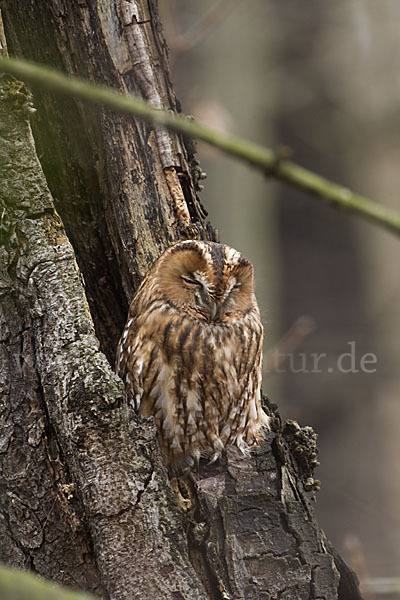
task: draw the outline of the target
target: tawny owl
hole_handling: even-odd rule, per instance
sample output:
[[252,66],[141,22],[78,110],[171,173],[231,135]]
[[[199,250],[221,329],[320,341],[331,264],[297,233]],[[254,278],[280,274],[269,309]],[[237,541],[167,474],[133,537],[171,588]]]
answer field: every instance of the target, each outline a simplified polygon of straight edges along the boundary
[[268,427],[268,418],[261,406],[261,376],[263,329],[253,288],[253,266],[237,251],[225,245],[209,242],[189,240],[177,244],[170,248],[157,260],[144,279],[132,301],[126,325],[118,345],[116,370],[123,380],[131,403],[144,416],[154,416],[158,431],[160,444],[170,465],[191,464],[203,456],[213,461],[218,458],[226,445],[237,445],[244,454],[262,439],[262,427]]

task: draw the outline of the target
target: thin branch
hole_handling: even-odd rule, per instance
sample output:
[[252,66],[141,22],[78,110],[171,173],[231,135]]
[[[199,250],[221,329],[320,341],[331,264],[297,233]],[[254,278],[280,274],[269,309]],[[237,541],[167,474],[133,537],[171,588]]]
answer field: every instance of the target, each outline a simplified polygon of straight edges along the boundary
[[204,40],[211,31],[223,22],[242,0],[219,0],[216,3],[211,5],[209,9],[202,14],[198,20],[183,33],[179,34],[175,33],[173,37],[169,39],[169,47],[177,54],[186,53]]
[[146,102],[130,95],[124,95],[106,86],[96,85],[77,77],[68,76],[50,68],[24,61],[0,58],[0,71],[9,73],[23,80],[63,95],[73,96],[92,103],[105,105],[121,112],[129,113],[156,125],[160,125],[188,136],[202,140],[226,153],[260,169],[267,175],[286,182],[300,189],[313,193],[318,200],[324,204],[360,217],[385,228],[400,237],[400,213],[359,195],[275,154],[272,150],[241,138],[221,133],[184,117],[154,108]]
[[287,361],[291,354],[294,354],[296,351],[316,329],[315,321],[307,315],[298,317],[281,339],[277,342],[273,348],[269,349],[264,356],[263,363],[264,372],[269,373],[279,372],[282,365]]

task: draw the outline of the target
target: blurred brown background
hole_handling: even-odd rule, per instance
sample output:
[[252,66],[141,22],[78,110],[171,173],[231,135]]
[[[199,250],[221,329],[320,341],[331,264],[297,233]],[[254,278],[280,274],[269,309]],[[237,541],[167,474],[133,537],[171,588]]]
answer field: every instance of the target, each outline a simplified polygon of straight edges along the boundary
[[[283,335],[294,348],[291,360],[280,365],[279,372],[264,373],[264,390],[280,407],[282,414],[318,431],[321,466],[316,474],[322,481],[317,507],[321,526],[344,557],[356,566],[361,576],[400,577],[400,407],[399,392],[400,318],[399,314],[400,268],[399,240],[384,231],[320,206],[314,199],[283,184],[267,180],[257,172],[199,144],[199,159],[208,176],[202,198],[214,225],[220,230],[221,241],[240,249],[255,265],[258,298],[266,328],[266,351],[276,347]],[[400,209],[400,2],[396,0],[302,0],[219,0],[159,0],[170,51],[172,78],[184,112],[210,125],[276,148],[288,145],[296,162],[385,204]],[[326,353],[315,373],[311,354]],[[370,360],[362,370],[360,360],[368,352]],[[355,364],[348,355],[337,362],[340,356],[352,350]]]

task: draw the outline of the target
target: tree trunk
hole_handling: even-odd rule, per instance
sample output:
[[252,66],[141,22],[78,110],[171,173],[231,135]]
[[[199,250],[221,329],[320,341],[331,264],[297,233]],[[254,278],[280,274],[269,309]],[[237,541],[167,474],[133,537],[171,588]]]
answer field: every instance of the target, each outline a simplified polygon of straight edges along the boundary
[[[199,171],[190,146],[177,136],[100,108],[89,108],[77,101],[55,98],[34,89],[36,113],[32,119],[38,162],[27,122],[26,92],[10,79],[2,79],[0,158],[2,188],[0,197],[2,214],[0,362],[1,420],[1,485],[0,558],[9,565],[29,568],[43,576],[115,599],[324,598],[360,598],[354,578],[324,539],[312,512],[316,444],[311,432],[290,424],[282,428],[278,416],[263,450],[246,460],[231,449],[219,466],[203,467],[196,475],[179,478],[180,504],[171,488],[161,458],[152,421],[136,416],[127,406],[122,384],[110,365],[131,296],[153,259],[173,241],[184,238],[215,239],[196,194]],[[2,9],[11,52],[143,96],[158,107],[179,110],[169,79],[166,49],[154,1],[112,3],[4,0]]]

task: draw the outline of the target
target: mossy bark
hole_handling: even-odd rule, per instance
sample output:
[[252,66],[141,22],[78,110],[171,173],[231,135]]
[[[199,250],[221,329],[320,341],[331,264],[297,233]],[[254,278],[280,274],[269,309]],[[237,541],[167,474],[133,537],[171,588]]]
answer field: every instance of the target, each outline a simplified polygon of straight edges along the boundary
[[[189,560],[179,513],[160,458],[152,423],[136,417],[124,401],[123,385],[113,372],[96,339],[74,253],[52,204],[43,174],[35,152],[26,115],[10,107],[14,100],[14,82],[3,81],[0,119],[2,135],[0,142],[3,223],[1,261],[1,319],[0,323],[2,400],[1,407],[1,474],[2,478],[0,552],[2,560],[14,566],[30,568],[44,576],[112,598],[161,597],[165,590],[182,590],[182,597],[188,598],[197,581]],[[167,569],[162,579],[155,578],[163,569]]]
[[[173,493],[159,451],[152,421],[137,417],[127,406],[123,386],[110,366],[129,300],[152,260],[173,241],[187,237],[215,238],[196,194],[198,171],[191,147],[176,135],[76,101],[54,98],[34,89],[36,113],[32,118],[36,147],[44,172],[35,153],[21,90],[22,107],[13,80],[5,79],[2,84],[0,156],[2,185],[0,301],[1,482],[0,558],[10,565],[29,568],[44,576],[113,599],[164,599],[338,598],[343,572],[354,580],[344,566],[339,568],[314,519],[308,469],[294,458],[293,433],[281,428],[278,418],[262,452],[245,460],[229,450],[226,461],[179,480],[178,487],[184,495],[184,510]],[[3,10],[9,46],[14,53],[138,93],[164,108],[179,109],[169,80],[166,49],[154,1],[108,3],[4,0]],[[359,598],[357,591],[341,598]]]

